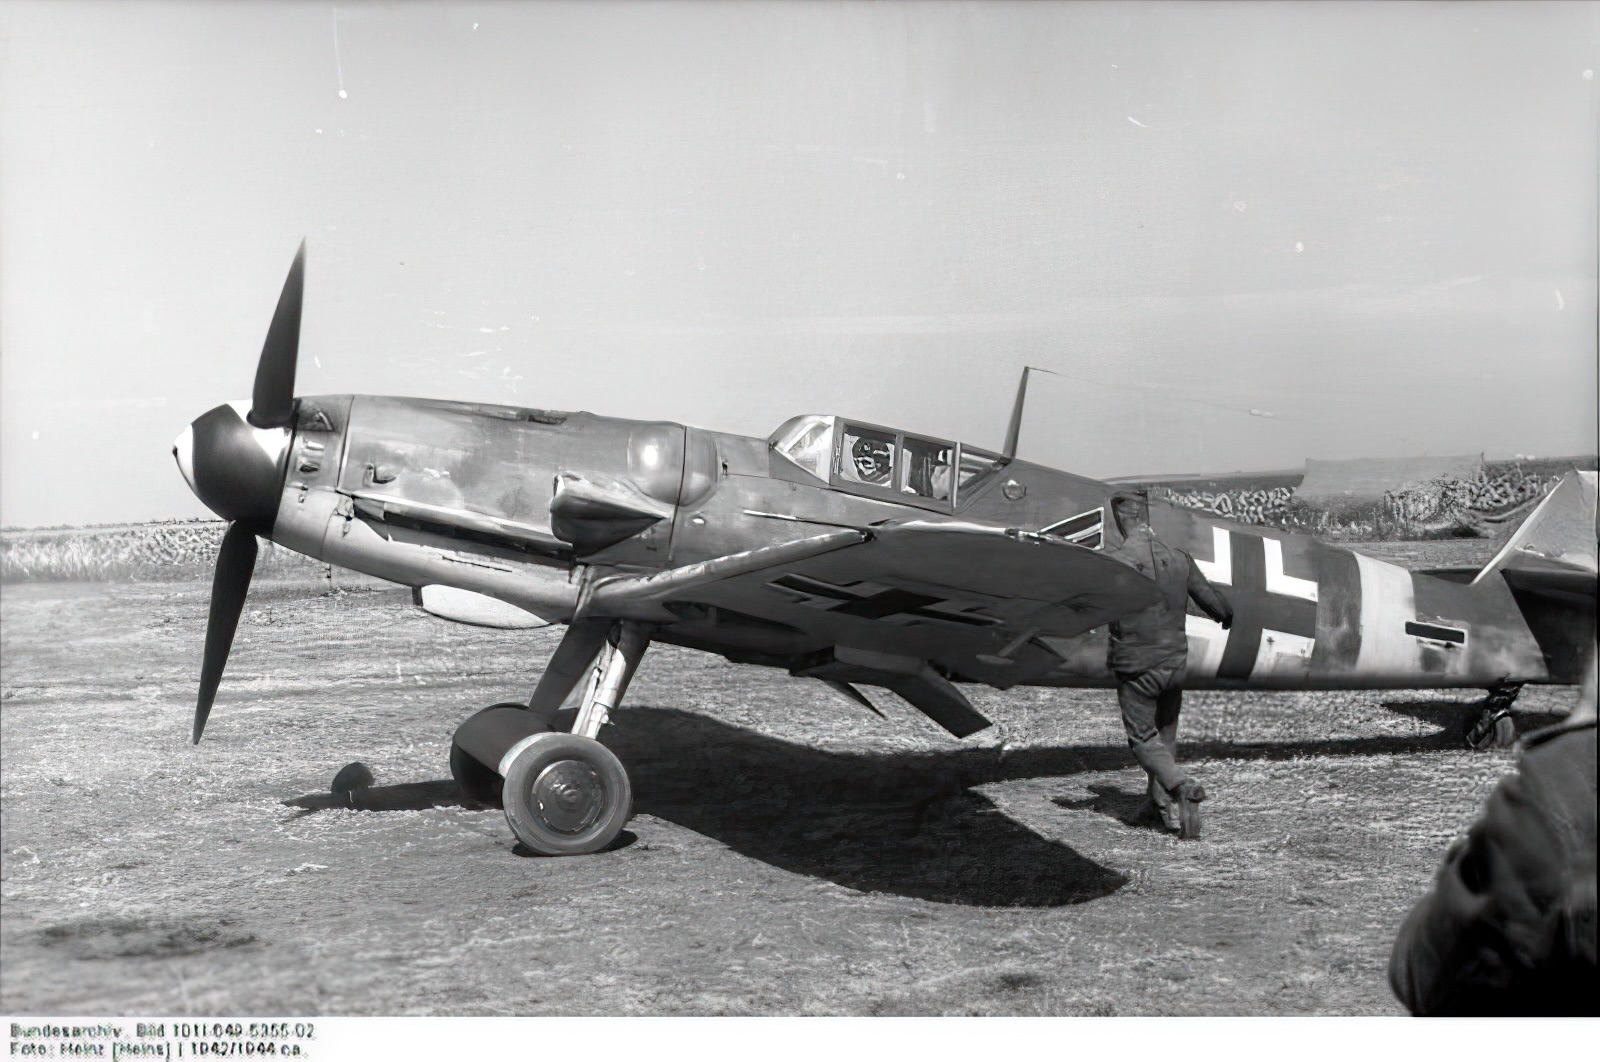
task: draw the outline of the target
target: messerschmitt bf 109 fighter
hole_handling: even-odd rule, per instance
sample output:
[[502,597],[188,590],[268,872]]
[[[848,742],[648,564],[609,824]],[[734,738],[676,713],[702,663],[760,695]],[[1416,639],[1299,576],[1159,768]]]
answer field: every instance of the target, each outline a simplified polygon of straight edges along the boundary
[[[1103,553],[1121,539],[1107,513],[1113,486],[1014,458],[1022,389],[1002,452],[835,416],[796,416],[764,440],[676,424],[474,403],[357,395],[295,396],[294,388],[305,255],[303,246],[290,271],[258,363],[252,401],[221,405],[193,421],[174,446],[183,475],[200,500],[230,523],[217,560],[193,736],[198,742],[213,702],[249,586],[259,537],[332,564],[416,588],[429,610],[469,621],[497,608],[567,628],[527,705],[495,705],[467,719],[453,736],[451,771],[472,798],[502,805],[514,834],[536,853],[592,853],[613,841],[631,811],[631,790],[623,764],[597,739],[652,642],[667,642],[819,680],[871,709],[861,686],[889,689],[958,738],[989,726],[961,686],[1113,686],[1106,664],[1106,624],[1156,601],[1155,583]],[[1190,615],[1188,688],[1309,689],[1483,687],[1502,698],[1523,683],[1575,683],[1595,642],[1595,475],[1566,478],[1482,571],[1418,573],[1279,529],[1240,526],[1156,501],[1149,516],[1160,538],[1191,553],[1235,611],[1230,629]],[[581,686],[576,715],[560,709]]]

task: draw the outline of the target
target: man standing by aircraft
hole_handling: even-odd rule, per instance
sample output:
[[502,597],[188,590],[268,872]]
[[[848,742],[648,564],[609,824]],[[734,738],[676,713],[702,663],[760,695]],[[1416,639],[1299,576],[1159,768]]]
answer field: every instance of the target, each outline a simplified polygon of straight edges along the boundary
[[1112,514],[1125,541],[1106,555],[1135,568],[1158,584],[1161,601],[1111,624],[1108,665],[1117,678],[1118,698],[1130,748],[1149,777],[1149,800],[1169,829],[1177,829],[1182,839],[1198,839],[1202,828],[1197,804],[1205,798],[1204,789],[1176,764],[1176,740],[1181,704],[1181,688],[1187,666],[1186,605],[1190,598],[1225,629],[1230,627],[1234,611],[1198,569],[1191,556],[1158,540],[1149,524],[1147,496],[1142,492],[1121,492],[1111,499]]

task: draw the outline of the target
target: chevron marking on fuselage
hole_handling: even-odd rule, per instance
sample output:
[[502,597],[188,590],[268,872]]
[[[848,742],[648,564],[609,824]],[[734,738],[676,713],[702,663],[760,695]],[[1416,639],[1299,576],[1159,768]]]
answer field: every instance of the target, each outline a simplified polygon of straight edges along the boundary
[[[1195,563],[1203,575],[1213,584],[1232,585],[1233,580],[1230,532],[1226,529],[1213,526],[1213,559],[1208,561],[1195,557]],[[1281,552],[1279,567],[1281,572]]]

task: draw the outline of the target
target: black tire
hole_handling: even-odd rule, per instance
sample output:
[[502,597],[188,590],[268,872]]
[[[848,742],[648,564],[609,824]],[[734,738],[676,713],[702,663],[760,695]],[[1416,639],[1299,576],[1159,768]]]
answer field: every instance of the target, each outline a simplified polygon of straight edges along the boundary
[[[460,746],[459,741],[452,739],[449,761],[452,776],[468,799],[479,804],[496,808],[502,807],[502,780],[497,771],[498,764],[485,764]],[[462,727],[484,714],[510,708],[526,712],[527,706],[519,702],[497,702],[478,711],[463,722]]]
[[631,814],[631,786],[624,766],[608,748],[591,739],[567,733],[546,733],[527,738],[510,765],[503,784],[504,813],[511,830],[527,848],[540,855],[575,855],[599,851],[614,842]]
[[467,799],[477,804],[497,808],[502,806],[502,779],[497,773],[463,750],[456,742],[452,740],[449,758],[450,773]]

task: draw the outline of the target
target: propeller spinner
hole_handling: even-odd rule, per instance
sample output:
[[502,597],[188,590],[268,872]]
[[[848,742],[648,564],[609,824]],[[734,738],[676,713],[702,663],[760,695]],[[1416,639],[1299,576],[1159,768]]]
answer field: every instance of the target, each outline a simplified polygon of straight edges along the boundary
[[295,408],[294,389],[303,291],[305,247],[303,241],[290,268],[258,363],[252,401],[220,405],[193,421],[175,441],[173,452],[186,483],[208,508],[230,522],[216,562],[192,741],[200,741],[223,672],[249,588],[258,549],[255,537],[271,535],[285,478]]

